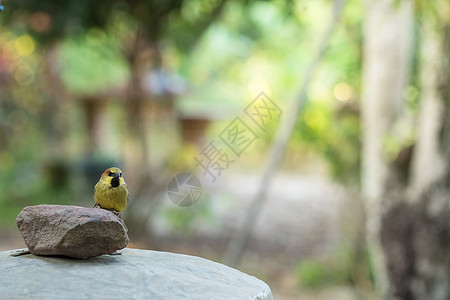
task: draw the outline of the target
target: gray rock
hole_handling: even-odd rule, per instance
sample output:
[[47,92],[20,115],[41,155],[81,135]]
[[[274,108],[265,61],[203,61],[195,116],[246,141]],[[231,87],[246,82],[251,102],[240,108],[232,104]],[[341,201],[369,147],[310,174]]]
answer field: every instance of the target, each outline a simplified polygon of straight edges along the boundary
[[120,219],[111,212],[103,209],[94,209],[75,206],[53,205],[38,205],[25,207],[17,217],[16,222],[27,246],[31,253],[38,255],[59,255],[82,259],[97,256],[104,254],[111,254],[117,250],[122,249],[128,244],[128,238],[125,227]]
[[60,257],[41,257],[32,255],[10,256],[19,250],[0,252],[0,299],[168,299],[181,300],[185,299],[226,300],[242,299],[261,300],[273,300],[272,294],[268,285],[256,278],[221,264],[197,257],[179,254],[127,248],[121,251],[122,255],[116,256],[101,256],[85,260],[77,260]]

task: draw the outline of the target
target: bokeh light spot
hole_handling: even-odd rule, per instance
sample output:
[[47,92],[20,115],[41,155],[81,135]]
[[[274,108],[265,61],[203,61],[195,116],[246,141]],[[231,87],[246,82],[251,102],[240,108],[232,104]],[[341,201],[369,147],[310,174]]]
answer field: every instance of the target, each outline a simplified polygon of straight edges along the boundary
[[18,55],[23,56],[27,56],[33,53],[35,49],[35,43],[33,39],[28,35],[23,35],[21,36],[15,40],[14,45]]
[[337,99],[340,101],[348,101],[353,95],[353,89],[349,84],[345,82],[341,82],[336,85],[333,90],[333,93],[336,99]]
[[264,78],[260,76],[258,77],[253,77],[248,84],[248,90],[251,94],[252,100],[258,96],[261,92],[264,92],[270,96],[271,94],[271,90],[270,85],[265,78]]

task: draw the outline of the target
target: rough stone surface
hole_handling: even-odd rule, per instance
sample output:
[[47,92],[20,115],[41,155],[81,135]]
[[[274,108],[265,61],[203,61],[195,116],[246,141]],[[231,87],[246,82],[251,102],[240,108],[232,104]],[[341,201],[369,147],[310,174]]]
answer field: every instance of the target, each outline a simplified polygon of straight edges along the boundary
[[42,257],[31,255],[24,255],[16,257],[9,256],[18,250],[0,252],[0,299],[172,299],[181,300],[185,299],[230,300],[239,299],[266,300],[274,300],[269,285],[256,278],[221,264],[197,257],[171,253],[127,248],[121,251],[122,255],[94,257],[88,260],[77,260],[61,257]]
[[53,205],[37,205],[25,207],[17,217],[16,222],[27,246],[31,253],[38,255],[58,255],[67,256],[75,258],[84,259],[104,254],[111,254],[117,250],[122,249],[128,244],[128,238],[125,227],[120,219],[111,212],[103,209],[94,209],[75,206]]

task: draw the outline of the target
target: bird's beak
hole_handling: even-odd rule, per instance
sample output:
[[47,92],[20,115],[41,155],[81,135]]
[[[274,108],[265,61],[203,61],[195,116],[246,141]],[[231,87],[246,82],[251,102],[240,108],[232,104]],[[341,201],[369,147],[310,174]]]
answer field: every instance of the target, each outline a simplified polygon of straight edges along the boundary
[[113,174],[113,178],[119,178],[120,176],[121,175],[117,172],[116,172],[114,173]]

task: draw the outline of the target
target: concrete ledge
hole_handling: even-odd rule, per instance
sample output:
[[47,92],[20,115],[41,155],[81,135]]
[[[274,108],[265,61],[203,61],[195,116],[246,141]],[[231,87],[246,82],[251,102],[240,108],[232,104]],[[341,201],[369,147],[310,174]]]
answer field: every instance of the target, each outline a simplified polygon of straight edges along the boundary
[[180,299],[250,299],[259,300],[274,299],[269,286],[262,281],[230,267],[201,258],[192,256],[163,252],[127,248],[121,251],[122,255],[112,256],[107,255],[81,260],[59,257],[46,257],[31,255],[26,255],[15,257],[11,256],[16,250],[0,252],[0,299]]

